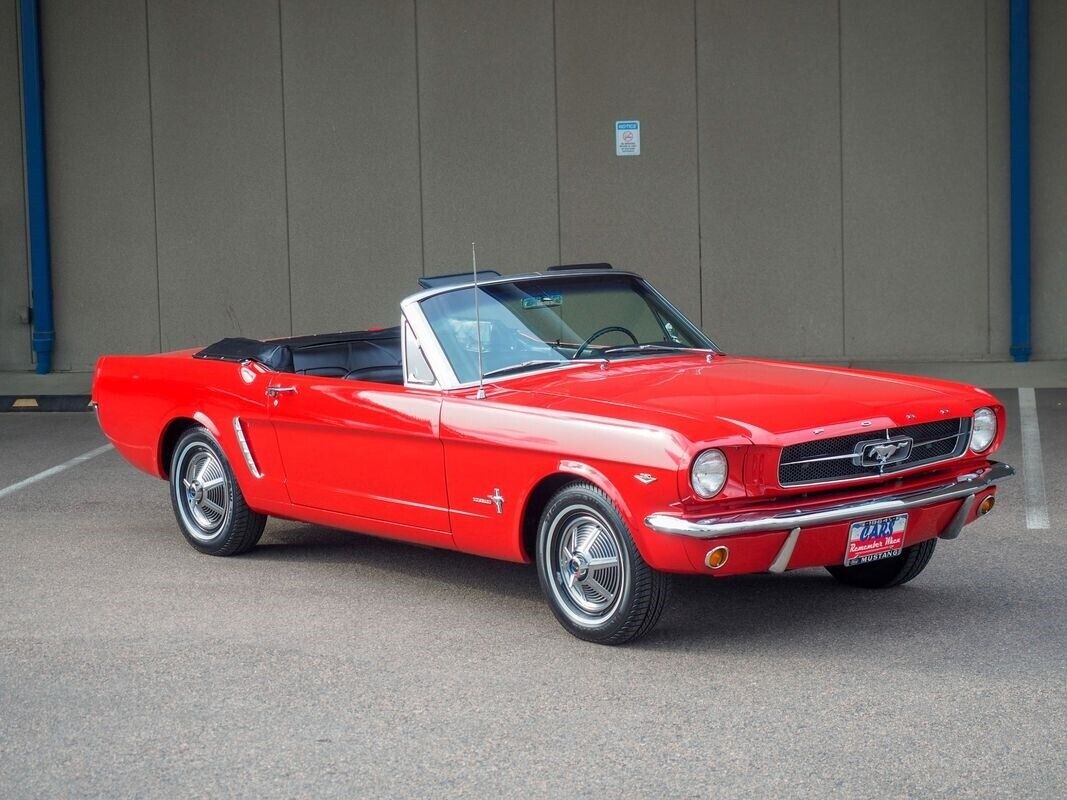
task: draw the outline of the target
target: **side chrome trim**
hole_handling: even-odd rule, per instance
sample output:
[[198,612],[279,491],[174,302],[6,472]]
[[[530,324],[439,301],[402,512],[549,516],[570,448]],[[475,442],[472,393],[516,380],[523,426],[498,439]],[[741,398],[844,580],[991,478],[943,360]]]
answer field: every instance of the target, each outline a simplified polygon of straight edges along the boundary
[[776,513],[742,512],[690,521],[674,514],[654,513],[644,520],[647,527],[658,532],[708,539],[748,533],[769,532],[794,528],[799,529],[859,518],[887,515],[913,508],[930,505],[952,499],[971,496],[1014,475],[1016,470],[1006,464],[991,461],[988,466],[957,476],[950,481],[937,486],[869,499],[838,503],[811,510],[780,511]]
[[241,451],[247,466],[253,477],[258,479],[263,477],[249,449],[241,421],[239,417],[233,417],[233,428]]

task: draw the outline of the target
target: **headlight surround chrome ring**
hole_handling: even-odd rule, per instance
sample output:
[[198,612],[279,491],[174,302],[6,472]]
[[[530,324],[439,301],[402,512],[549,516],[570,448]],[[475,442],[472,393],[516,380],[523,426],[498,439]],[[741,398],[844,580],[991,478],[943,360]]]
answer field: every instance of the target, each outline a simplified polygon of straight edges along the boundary
[[712,448],[702,452],[694,459],[690,471],[690,482],[695,494],[704,499],[709,499],[717,495],[725,485],[728,477],[728,463],[725,455],[720,449]]
[[980,453],[989,449],[996,437],[998,425],[995,412],[986,406],[978,409],[973,413],[969,449],[975,453]]

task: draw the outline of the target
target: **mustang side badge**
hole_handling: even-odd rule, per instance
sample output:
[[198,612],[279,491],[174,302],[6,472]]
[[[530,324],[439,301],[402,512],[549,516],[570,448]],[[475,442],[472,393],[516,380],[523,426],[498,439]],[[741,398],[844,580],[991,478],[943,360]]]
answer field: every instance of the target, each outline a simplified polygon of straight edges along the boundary
[[494,488],[494,493],[486,497],[476,497],[472,498],[475,503],[494,506],[498,514],[502,514],[503,510],[504,497],[501,494],[498,488]]

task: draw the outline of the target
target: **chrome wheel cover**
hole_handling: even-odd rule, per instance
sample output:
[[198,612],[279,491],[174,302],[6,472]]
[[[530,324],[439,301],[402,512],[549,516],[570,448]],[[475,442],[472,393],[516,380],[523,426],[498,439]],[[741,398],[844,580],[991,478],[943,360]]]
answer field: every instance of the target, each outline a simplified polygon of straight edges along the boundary
[[190,442],[181,451],[172,481],[178,508],[188,533],[198,541],[211,542],[223,533],[232,511],[230,490],[223,465],[217,454],[208,446],[199,442]]
[[619,536],[599,512],[585,504],[574,504],[563,509],[550,521],[541,556],[558,606],[572,621],[584,625],[598,625],[608,618],[617,608],[626,587],[625,551]]

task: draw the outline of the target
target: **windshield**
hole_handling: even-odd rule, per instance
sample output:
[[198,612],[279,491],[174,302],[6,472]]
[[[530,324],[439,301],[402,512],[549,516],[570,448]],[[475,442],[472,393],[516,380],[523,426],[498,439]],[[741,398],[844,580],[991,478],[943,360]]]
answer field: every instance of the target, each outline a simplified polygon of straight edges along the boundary
[[[691,322],[660,299],[645,283],[629,275],[605,275],[548,277],[482,286],[477,290],[481,331],[482,370],[487,377],[581,359],[637,357],[693,348],[712,349],[712,343]],[[428,297],[419,303],[461,384],[478,380],[478,333],[475,311],[475,290],[470,286]]]

